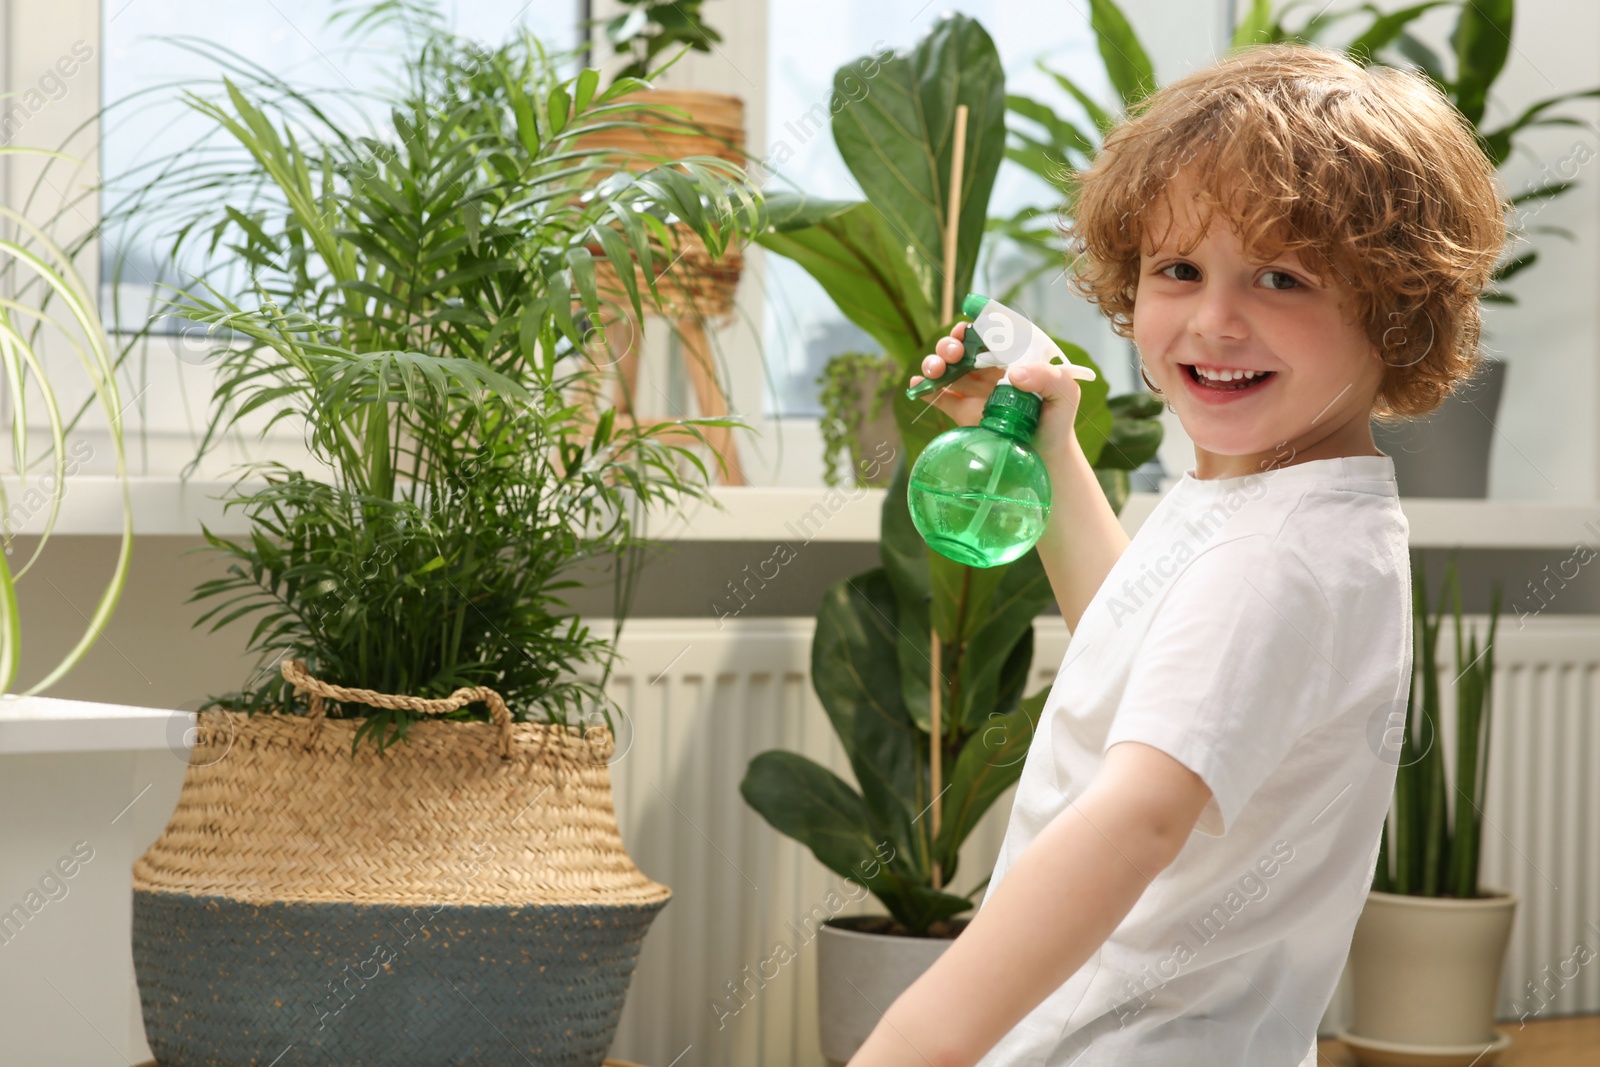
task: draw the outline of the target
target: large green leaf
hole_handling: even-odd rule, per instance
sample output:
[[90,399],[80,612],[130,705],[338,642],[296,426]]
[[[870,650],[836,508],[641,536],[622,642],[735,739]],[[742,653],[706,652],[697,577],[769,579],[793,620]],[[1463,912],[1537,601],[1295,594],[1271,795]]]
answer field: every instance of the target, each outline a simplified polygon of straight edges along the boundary
[[897,611],[893,590],[884,569],[877,568],[830,586],[819,609],[812,649],[813,684],[856,774],[874,831],[920,865],[926,866],[927,848],[912,822],[933,798],[927,795],[929,782],[925,736],[911,719],[900,695]]
[[1471,0],[1463,5],[1450,40],[1457,57],[1455,106],[1476,127],[1483,118],[1490,88],[1503,70],[1510,49],[1515,0]]
[[899,922],[919,930],[971,908],[971,900],[930,888],[926,874],[909,857],[873,831],[870,813],[859,794],[829,770],[798,754],[772,749],[753,758],[739,787],[744,799],[776,829],[806,846],[826,868],[871,890]]
[[874,834],[872,818],[859,793],[830,770],[797,753],[771,749],[752,758],[739,788],[744,799],[776,829],[809,848],[820,862],[834,872],[857,881],[876,893],[894,888],[874,860],[886,856]]
[[895,656],[898,667],[901,699],[910,716],[920,729],[928,731],[930,722],[929,695],[932,666],[931,653],[931,596],[929,562],[931,552],[912,522],[907,499],[909,463],[902,461],[897,467],[883,504],[880,534],[880,556],[896,599],[898,631]]
[[1112,0],[1090,0],[1091,26],[1096,33],[1098,48],[1103,59],[1108,77],[1127,108],[1156,90],[1157,85],[1152,63],[1126,17]]
[[1085,349],[1060,337],[1051,338],[1073,364],[1090,368],[1096,371],[1096,380],[1080,382],[1080,399],[1074,422],[1074,434],[1090,466],[1097,466],[1101,458],[1105,440],[1112,433],[1114,419],[1109,407],[1109,385],[1104,372]]
[[985,715],[980,726],[963,747],[955,763],[948,792],[950,800],[942,806],[942,820],[937,851],[941,857],[953,857],[994,800],[1018,780],[1049,690],[1043,689],[1010,710],[995,710]]
[[1099,470],[1131,471],[1141,466],[1156,454],[1163,436],[1163,427],[1156,417],[1163,405],[1159,398],[1150,393],[1132,393],[1109,399],[1108,407],[1112,416],[1111,430],[1094,465]]
[[[944,231],[950,213],[955,114],[959,104],[968,107],[953,288],[957,306],[971,284],[988,212],[988,202],[1005,149],[1004,76],[998,52],[979,22],[955,12],[939,19],[913,50],[883,60],[867,94],[835,112],[832,126],[837,147],[867,200],[881,211],[898,242],[898,249],[919,277],[921,293],[930,307],[939,308],[944,276]],[[853,63],[836,71],[834,88],[845,99],[855,77]]]
[[843,315],[873,337],[904,368],[919,362],[925,338],[933,337],[940,325],[919,278],[910,270],[902,245],[878,209],[869,203],[819,200],[794,194],[775,193],[766,200],[771,228],[756,238],[760,244],[795,261],[819,282]]
[[[1032,550],[1005,568],[995,568],[1000,578],[988,599],[967,609],[975,618],[971,637],[959,654],[959,694],[951,702],[965,732],[977,731],[990,711],[1009,711],[1004,694],[1018,694],[1031,663],[1033,621],[1050,605],[1054,595],[1036,550]],[[1019,663],[1016,659],[1018,646],[1025,644],[1029,655]]]

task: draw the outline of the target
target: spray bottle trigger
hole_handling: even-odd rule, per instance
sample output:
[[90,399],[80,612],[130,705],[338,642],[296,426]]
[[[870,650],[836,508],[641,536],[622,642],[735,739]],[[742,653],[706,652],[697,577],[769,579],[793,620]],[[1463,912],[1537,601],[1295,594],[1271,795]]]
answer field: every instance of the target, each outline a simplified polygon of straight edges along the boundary
[[928,378],[907,390],[906,395],[908,399],[918,399],[947,385],[977,368],[977,356],[987,348],[984,344],[974,323],[969,322],[963,336],[964,355],[960,360],[947,366],[943,374],[937,378]]

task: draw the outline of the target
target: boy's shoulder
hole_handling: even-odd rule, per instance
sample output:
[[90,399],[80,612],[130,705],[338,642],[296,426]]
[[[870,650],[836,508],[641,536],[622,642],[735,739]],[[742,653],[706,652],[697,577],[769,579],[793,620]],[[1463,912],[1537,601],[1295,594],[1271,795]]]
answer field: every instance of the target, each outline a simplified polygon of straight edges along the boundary
[[1207,565],[1215,567],[1227,556],[1233,568],[1247,572],[1254,566],[1267,567],[1293,559],[1323,587],[1407,580],[1409,525],[1391,481],[1383,478],[1315,477],[1275,480],[1268,476],[1253,485],[1242,485],[1231,507],[1226,493],[1192,501],[1179,513],[1185,529],[1203,535],[1195,556],[1212,555]]

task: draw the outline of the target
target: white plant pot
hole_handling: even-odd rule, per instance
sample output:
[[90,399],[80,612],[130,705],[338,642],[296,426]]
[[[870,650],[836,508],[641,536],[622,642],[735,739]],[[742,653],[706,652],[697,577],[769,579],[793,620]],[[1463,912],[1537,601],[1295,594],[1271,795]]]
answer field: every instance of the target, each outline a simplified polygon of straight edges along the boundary
[[[1363,1064],[1414,1062],[1392,1058],[1404,1054],[1441,1057],[1430,1062],[1444,1063],[1453,1054],[1470,1046],[1474,1051],[1459,1062],[1484,1067],[1509,1042],[1493,1028],[1502,970],[1518,898],[1513,892],[1487,889],[1479,899],[1432,898],[1370,891],[1352,938],[1350,959],[1354,994],[1349,1041]],[[1480,1055],[1489,1046],[1493,1054]]]
[[[819,1017],[821,1049],[829,1067],[845,1067],[869,1036],[891,1004],[952,945],[954,938],[901,936],[862,932],[835,925],[836,919],[822,924],[818,938]],[[951,920],[951,926],[965,927],[966,919]]]

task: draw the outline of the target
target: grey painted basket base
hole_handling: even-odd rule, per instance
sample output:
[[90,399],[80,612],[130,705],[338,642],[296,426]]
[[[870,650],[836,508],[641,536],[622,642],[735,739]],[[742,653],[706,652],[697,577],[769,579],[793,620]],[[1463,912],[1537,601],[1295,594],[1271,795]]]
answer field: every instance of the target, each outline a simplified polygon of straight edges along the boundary
[[651,905],[421,906],[283,902],[257,905],[222,897],[134,890],[132,936],[144,1022],[157,1063],[171,1067],[600,1067],[614,1036],[643,937],[666,901]]

